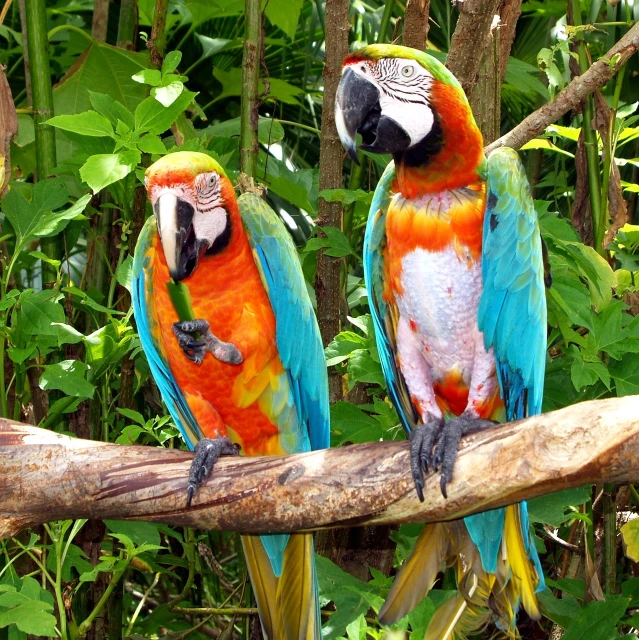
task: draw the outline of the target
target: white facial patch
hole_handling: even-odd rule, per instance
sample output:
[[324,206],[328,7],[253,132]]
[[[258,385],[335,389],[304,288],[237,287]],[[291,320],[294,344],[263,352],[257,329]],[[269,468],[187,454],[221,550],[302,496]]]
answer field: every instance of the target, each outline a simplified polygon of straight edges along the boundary
[[429,106],[420,103],[404,102],[400,102],[393,97],[382,94],[380,101],[381,110],[383,115],[393,119],[396,122],[401,125],[402,129],[409,135],[411,142],[411,146],[416,144],[425,138],[430,132],[433,126],[434,118],[432,111]]
[[227,225],[227,211],[221,207],[216,207],[203,213],[197,208],[193,220],[193,226],[196,238],[207,242],[210,248],[217,238],[224,233]]
[[396,121],[408,133],[412,145],[416,144],[428,135],[433,128],[434,116],[429,101],[433,76],[415,60],[396,58],[383,58],[376,62],[362,62],[351,65],[352,70],[376,85],[380,91],[380,105],[382,114]]

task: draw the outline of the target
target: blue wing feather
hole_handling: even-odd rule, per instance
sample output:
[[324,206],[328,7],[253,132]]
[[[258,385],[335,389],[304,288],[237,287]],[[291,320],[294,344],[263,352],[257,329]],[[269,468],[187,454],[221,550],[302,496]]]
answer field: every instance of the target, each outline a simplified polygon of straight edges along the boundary
[[[537,217],[526,177],[517,154],[511,149],[500,149],[491,154],[487,162],[487,203],[484,222],[482,262],[483,289],[478,312],[478,325],[484,336],[485,348],[494,348],[499,385],[506,407],[507,420],[515,420],[541,412],[546,352],[546,314],[542,250]],[[480,550],[483,565],[487,571],[495,571],[505,510],[501,509],[465,518],[465,523],[473,540]],[[540,562],[529,535],[523,535],[527,553],[534,563],[539,577],[538,592],[545,588]],[[526,502],[520,504],[522,531],[528,531],[528,513]],[[499,532],[499,541],[495,537],[495,532]]]
[[161,344],[155,338],[153,329],[156,323],[151,302],[153,298],[153,281],[149,272],[154,239],[157,233],[155,218],[151,217],[147,221],[140,234],[136,248],[133,266],[132,294],[134,314],[141,343],[149,364],[150,370],[168,409],[189,448],[193,449],[195,445],[203,436],[192,413],[171,372]]
[[238,200],[240,213],[258,264],[276,319],[276,340],[279,354],[293,390],[300,425],[306,425],[311,449],[321,449],[330,447],[329,408],[326,363],[319,329],[308,293],[296,249],[290,236],[273,210],[260,197],[246,192]]
[[386,216],[391,196],[392,184],[395,178],[395,168],[392,160],[382,175],[374,193],[366,229],[363,249],[364,275],[368,296],[368,300],[376,336],[376,340],[380,361],[390,397],[397,410],[405,430],[409,433],[417,423],[418,419],[403,377],[397,366],[395,358],[396,348],[396,310],[388,306],[383,298],[385,270],[383,252],[386,240]]

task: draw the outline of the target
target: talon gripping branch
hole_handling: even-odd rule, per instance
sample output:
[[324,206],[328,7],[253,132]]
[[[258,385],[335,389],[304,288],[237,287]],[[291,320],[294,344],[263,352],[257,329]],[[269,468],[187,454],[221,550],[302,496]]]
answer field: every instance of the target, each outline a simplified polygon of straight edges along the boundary
[[[189,501],[220,455],[240,453],[251,456],[288,454],[329,447],[329,410],[325,360],[320,335],[293,242],[274,212],[256,194],[237,195],[219,164],[203,153],[179,152],[165,156],[146,171],[146,186],[155,215],[147,221],[138,241],[134,264],[134,310],[140,338],[154,377],[172,417],[190,447],[196,449],[189,485]],[[242,536],[242,541],[264,633],[271,640],[320,640],[321,632],[312,536],[308,534]],[[188,287],[194,318],[177,317],[174,292],[177,284]]]
[[[343,145],[356,161],[356,133],[362,134],[361,149],[394,156],[375,190],[364,241],[365,277],[380,357],[390,394],[411,440],[412,468],[418,494],[423,500],[423,472],[430,468],[441,469],[441,487],[445,496],[461,435],[499,421],[537,414],[541,410],[546,344],[546,314],[542,250],[537,219],[525,174],[515,151],[501,149],[485,160],[481,135],[460,84],[436,59],[422,52],[399,46],[371,45],[347,56],[336,98],[336,122]],[[510,636],[516,634],[515,617],[521,603],[532,619],[540,616],[535,592],[544,588],[543,575],[529,531],[526,504],[522,503],[449,523],[427,524],[397,577],[379,616],[382,623],[391,624],[407,614],[424,598],[445,565],[456,568],[458,595],[442,604],[429,624],[426,639],[445,639],[477,629],[491,621]]]

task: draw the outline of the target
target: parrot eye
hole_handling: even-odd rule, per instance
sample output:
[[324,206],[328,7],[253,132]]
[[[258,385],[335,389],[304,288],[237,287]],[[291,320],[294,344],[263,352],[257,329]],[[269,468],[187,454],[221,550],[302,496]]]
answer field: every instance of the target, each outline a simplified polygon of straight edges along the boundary
[[414,72],[414,68],[411,66],[405,66],[401,69],[401,73],[405,78],[409,78],[413,76]]

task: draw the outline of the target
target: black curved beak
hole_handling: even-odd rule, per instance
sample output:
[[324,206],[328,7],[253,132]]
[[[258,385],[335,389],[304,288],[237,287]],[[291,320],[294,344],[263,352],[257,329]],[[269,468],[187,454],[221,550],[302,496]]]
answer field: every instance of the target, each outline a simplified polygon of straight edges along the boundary
[[336,95],[336,107],[335,120],[341,142],[351,158],[357,163],[356,140],[356,133],[362,134],[361,149],[377,153],[399,153],[411,146],[410,136],[396,121],[382,113],[379,90],[374,84],[347,66],[343,74]]
[[171,278],[177,283],[192,275],[198,263],[200,255],[206,248],[206,243],[199,242],[195,235],[193,224],[193,219],[195,212],[193,206],[169,191],[160,195],[153,206],[164,253]]

